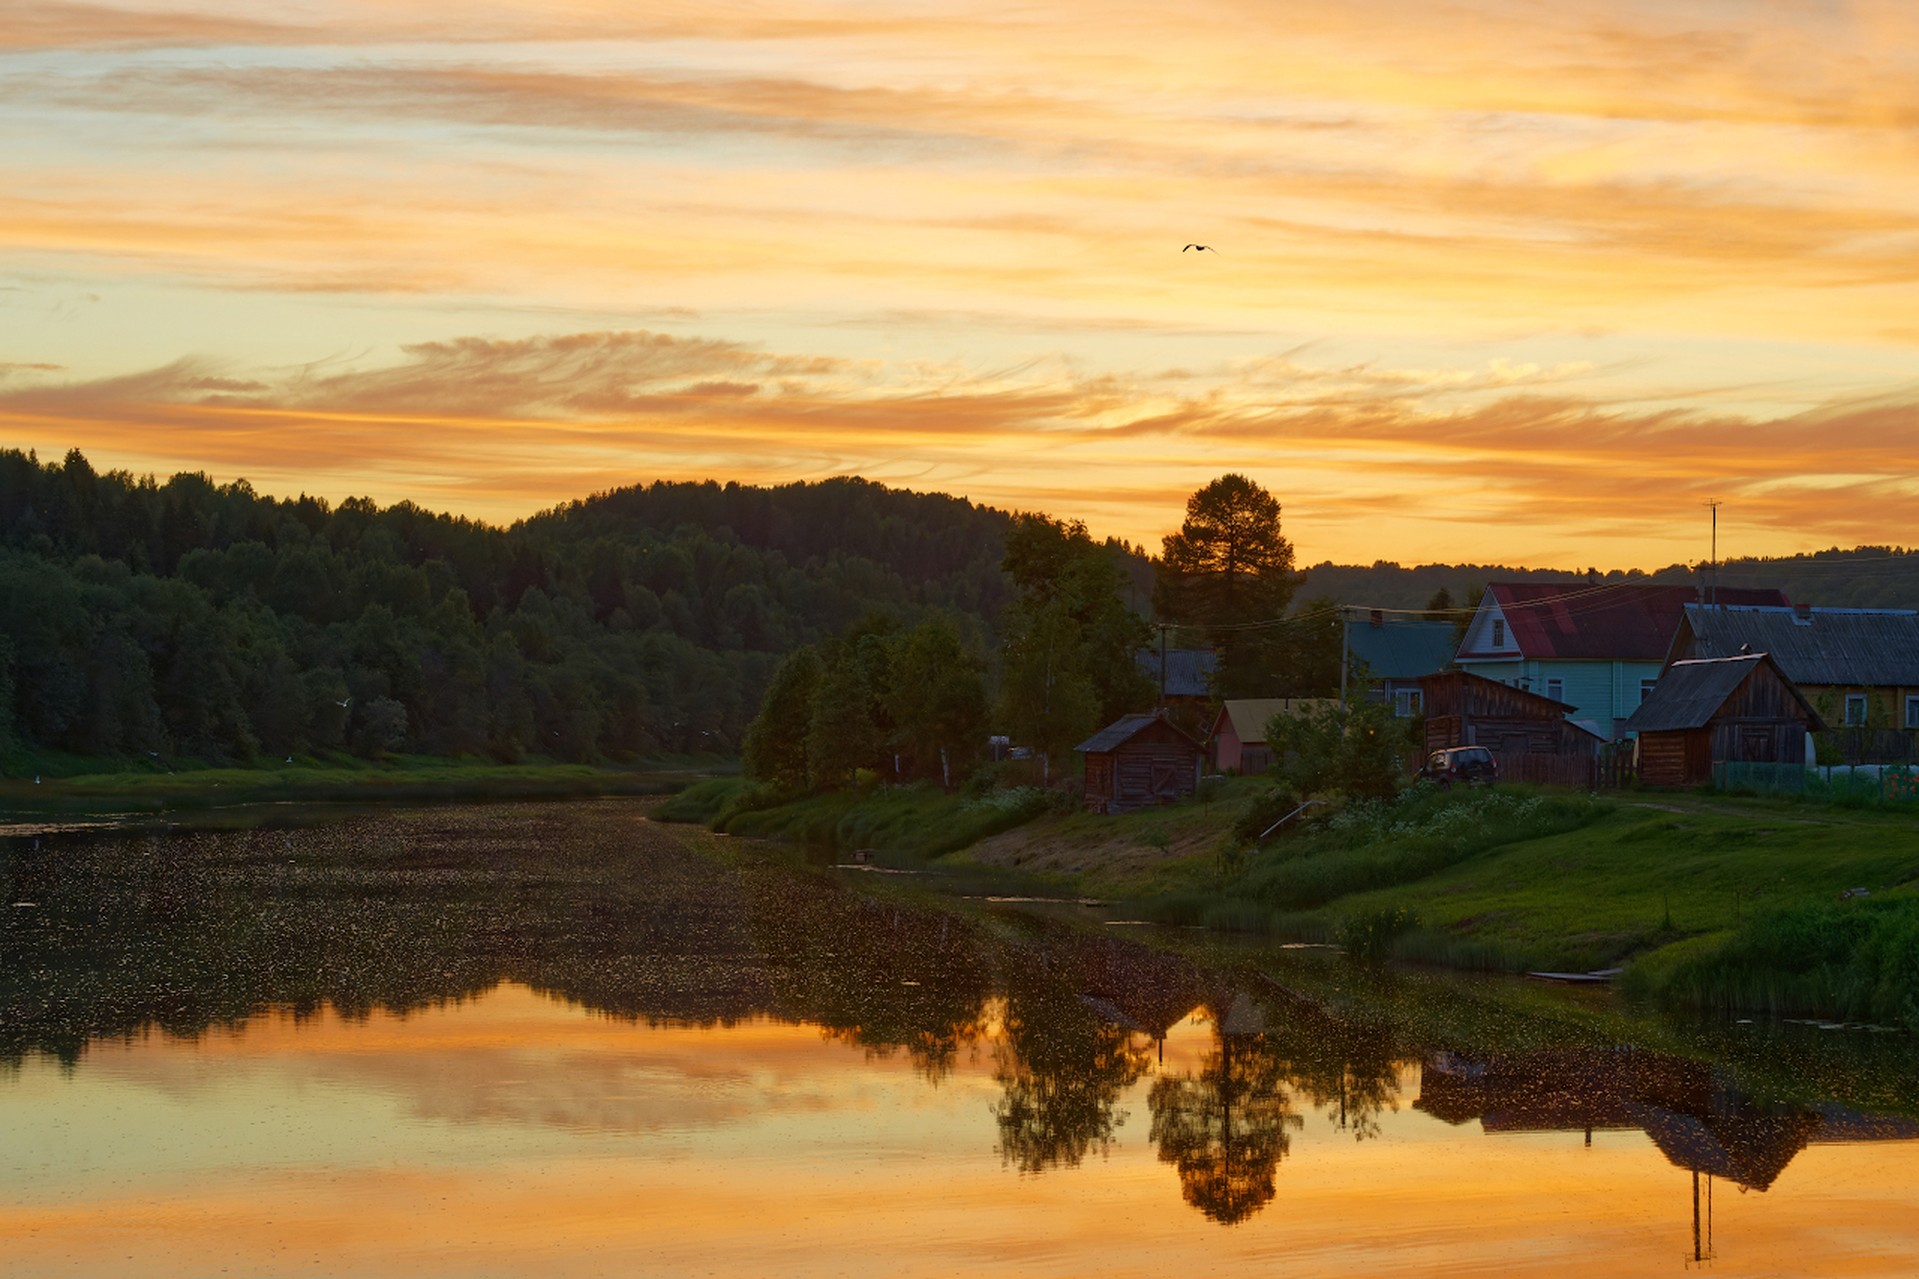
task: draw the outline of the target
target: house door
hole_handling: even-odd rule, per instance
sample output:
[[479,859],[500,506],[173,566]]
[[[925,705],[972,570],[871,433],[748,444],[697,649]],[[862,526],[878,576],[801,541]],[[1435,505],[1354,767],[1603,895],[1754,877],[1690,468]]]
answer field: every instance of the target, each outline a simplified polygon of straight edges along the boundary
[[1739,731],[1738,746],[1738,759],[1743,762],[1772,762],[1775,758],[1775,730],[1773,726],[1742,726]]
[[1180,795],[1178,766],[1172,764],[1155,761],[1152,770],[1151,793],[1160,802],[1170,802],[1177,799]]

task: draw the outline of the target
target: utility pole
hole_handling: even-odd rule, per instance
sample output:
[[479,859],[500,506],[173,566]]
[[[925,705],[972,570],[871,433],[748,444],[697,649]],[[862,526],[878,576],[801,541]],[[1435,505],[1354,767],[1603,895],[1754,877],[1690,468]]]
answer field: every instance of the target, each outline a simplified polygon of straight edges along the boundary
[[1350,663],[1349,651],[1350,629],[1350,614],[1347,606],[1339,605],[1340,623],[1342,631],[1342,649],[1341,653],[1339,699],[1342,706],[1346,705],[1347,695],[1348,670]]
[[1711,554],[1709,572],[1707,582],[1706,603],[1708,607],[1716,607],[1717,562],[1716,557],[1716,525],[1717,509],[1724,503],[1719,499],[1713,499],[1704,503],[1711,509]]
[[1168,624],[1164,622],[1157,623],[1159,634],[1159,694],[1158,709],[1163,712],[1167,704],[1167,634]]

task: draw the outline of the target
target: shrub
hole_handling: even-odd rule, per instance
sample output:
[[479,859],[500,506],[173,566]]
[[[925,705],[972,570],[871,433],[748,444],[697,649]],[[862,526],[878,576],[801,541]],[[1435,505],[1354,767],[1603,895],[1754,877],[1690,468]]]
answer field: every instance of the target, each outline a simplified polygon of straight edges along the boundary
[[1830,1016],[1919,1029],[1919,899],[1907,897],[1859,903],[1804,906],[1759,915],[1716,947],[1697,947],[1675,962],[1646,967],[1635,985],[1671,1006]]
[[1326,819],[1311,837],[1298,843],[1284,856],[1269,854],[1255,862],[1242,882],[1244,891],[1279,909],[1306,910],[1348,894],[1415,881],[1501,844],[1562,833],[1595,822],[1611,806],[1583,795],[1525,795],[1508,791],[1451,793],[1415,788],[1396,801],[1366,800],[1351,802]]
[[1418,927],[1420,922],[1418,914],[1405,906],[1393,906],[1359,911],[1342,919],[1335,929],[1335,940],[1349,957],[1365,962],[1376,962],[1383,958],[1394,940]]
[[1272,825],[1298,808],[1301,801],[1299,793],[1291,786],[1279,786],[1264,791],[1254,796],[1234,823],[1232,830],[1233,836],[1242,843],[1253,843]]

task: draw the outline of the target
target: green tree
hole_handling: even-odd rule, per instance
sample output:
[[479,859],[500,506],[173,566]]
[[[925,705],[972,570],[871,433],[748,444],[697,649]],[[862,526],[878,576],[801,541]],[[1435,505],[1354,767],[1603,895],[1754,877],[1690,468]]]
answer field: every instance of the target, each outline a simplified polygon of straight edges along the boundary
[[956,626],[946,618],[925,622],[895,641],[887,706],[895,725],[895,740],[919,776],[943,776],[942,754],[954,772],[966,772],[980,753],[986,733],[986,695],[981,662],[966,646]]
[[1334,703],[1306,715],[1277,715],[1267,724],[1267,741],[1273,753],[1275,774],[1302,794],[1338,790],[1349,795],[1386,798],[1396,794],[1406,778],[1405,756],[1413,747],[1408,721],[1395,718],[1391,705],[1366,699],[1363,687],[1350,690],[1353,699],[1344,705]]
[[807,779],[812,786],[823,789],[851,784],[858,769],[878,765],[881,734],[871,712],[871,686],[860,663],[848,659],[843,650],[841,660],[828,664],[814,695],[806,741]]
[[1326,697],[1338,694],[1344,637],[1341,607],[1332,597],[1320,595],[1304,601],[1283,628],[1276,628],[1272,648],[1274,680],[1268,687],[1275,695],[1293,697]]
[[775,672],[756,717],[747,728],[742,749],[744,770],[747,776],[790,792],[803,789],[808,779],[807,748],[815,695],[825,673],[818,652],[810,644],[791,653]]
[[1138,665],[1134,655],[1148,640],[1151,628],[1126,603],[1127,581],[1116,546],[1094,544],[1081,523],[1056,521],[1030,513],[1017,518],[1008,535],[1003,566],[1019,594],[1002,616],[1003,655],[999,723],[1020,742],[1057,756],[1113,718],[1151,706],[1153,681]]
[[1269,695],[1276,679],[1277,653],[1284,642],[1278,628],[1297,586],[1293,548],[1281,532],[1281,504],[1261,486],[1242,475],[1228,473],[1190,496],[1181,530],[1164,538],[1154,601],[1162,618],[1196,629],[1221,655],[1220,693],[1225,696]]

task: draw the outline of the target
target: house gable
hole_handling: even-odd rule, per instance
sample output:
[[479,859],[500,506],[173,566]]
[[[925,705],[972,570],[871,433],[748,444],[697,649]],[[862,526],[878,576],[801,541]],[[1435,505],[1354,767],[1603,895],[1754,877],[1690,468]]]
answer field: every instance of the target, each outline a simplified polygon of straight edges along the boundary
[[1489,589],[1481,600],[1478,610],[1470,622],[1455,655],[1455,660],[1459,663],[1521,660],[1525,655],[1512,631],[1504,610]]

